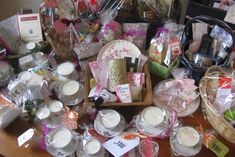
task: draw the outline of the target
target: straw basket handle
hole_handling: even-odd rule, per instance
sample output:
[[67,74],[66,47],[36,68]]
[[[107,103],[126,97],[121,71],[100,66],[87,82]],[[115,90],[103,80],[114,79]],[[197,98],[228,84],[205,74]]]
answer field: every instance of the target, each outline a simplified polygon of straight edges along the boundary
[[219,66],[211,66],[213,67],[209,67],[205,74],[205,76],[215,76],[217,74],[225,75],[227,73],[223,70],[224,69]]

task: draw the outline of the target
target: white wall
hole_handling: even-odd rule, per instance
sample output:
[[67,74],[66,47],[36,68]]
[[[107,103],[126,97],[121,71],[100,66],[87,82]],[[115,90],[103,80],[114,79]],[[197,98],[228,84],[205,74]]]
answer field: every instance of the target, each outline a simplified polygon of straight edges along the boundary
[[21,8],[31,8],[35,11],[33,12],[38,12],[40,5],[41,4],[43,0],[0,0],[0,20],[2,20],[17,13],[18,12],[20,12]]

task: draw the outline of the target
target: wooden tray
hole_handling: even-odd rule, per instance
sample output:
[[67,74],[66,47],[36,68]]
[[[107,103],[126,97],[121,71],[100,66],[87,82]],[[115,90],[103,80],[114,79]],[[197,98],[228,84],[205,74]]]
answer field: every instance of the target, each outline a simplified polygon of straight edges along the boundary
[[[126,103],[117,103],[111,102],[113,103],[104,103],[101,105],[99,106],[104,107],[112,107],[129,106],[141,106],[152,105],[153,101],[152,94],[152,87],[150,75],[147,63],[144,66],[143,71],[145,74],[145,83],[142,90],[142,101],[138,102]],[[90,70],[89,65],[86,70],[85,79],[86,84],[85,85],[84,102],[84,106],[95,106],[94,102],[91,102],[88,97],[90,90],[91,90],[90,85],[90,79],[93,78],[92,74]]]

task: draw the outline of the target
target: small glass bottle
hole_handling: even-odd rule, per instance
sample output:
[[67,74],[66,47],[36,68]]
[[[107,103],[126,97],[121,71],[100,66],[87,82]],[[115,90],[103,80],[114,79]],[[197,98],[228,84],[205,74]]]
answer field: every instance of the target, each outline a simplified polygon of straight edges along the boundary
[[217,66],[218,65],[219,65],[223,63],[223,62],[230,53],[231,53],[232,49],[228,47],[224,47],[226,48],[224,50],[219,52],[215,60]]

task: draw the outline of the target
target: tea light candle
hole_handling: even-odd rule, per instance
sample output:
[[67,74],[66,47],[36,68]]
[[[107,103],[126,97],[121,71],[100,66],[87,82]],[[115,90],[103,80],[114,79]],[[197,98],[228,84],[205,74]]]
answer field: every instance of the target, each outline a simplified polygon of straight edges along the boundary
[[57,68],[57,72],[59,75],[66,76],[71,74],[71,72],[72,74],[75,69],[75,68],[73,64],[69,62],[67,62],[60,64]]
[[101,121],[104,126],[104,127],[112,129],[113,128],[117,126],[120,122],[121,118],[119,114],[120,113],[118,113],[115,111],[109,110],[104,113],[103,112],[105,111],[101,111],[100,113],[101,119]]
[[200,139],[199,133],[193,128],[191,127],[183,127],[179,128],[179,129],[177,133],[177,138],[181,143],[183,145],[188,147],[192,147],[198,144]]
[[43,107],[41,108],[37,111],[36,115],[38,119],[43,120],[47,119],[50,115],[50,109],[47,107]]
[[72,139],[72,135],[70,131],[71,130],[69,130],[65,128],[60,128],[62,129],[57,130],[52,137],[51,141],[53,146],[56,148],[63,148],[69,145]]
[[88,141],[85,146],[85,151],[87,154],[92,155],[96,154],[100,151],[101,147],[101,146],[100,142],[94,139],[93,139],[89,141]]
[[59,101],[55,100],[54,100],[50,102],[49,105],[50,110],[52,113],[56,113],[60,112],[63,108],[63,103]]
[[149,107],[147,108],[143,111],[141,115],[144,121],[149,125],[153,127],[154,127],[162,123],[165,117],[165,114],[163,110],[157,107]]
[[64,95],[73,95],[78,92],[79,88],[79,86],[80,86],[78,82],[73,80],[71,80],[67,82],[62,86],[62,91]]

